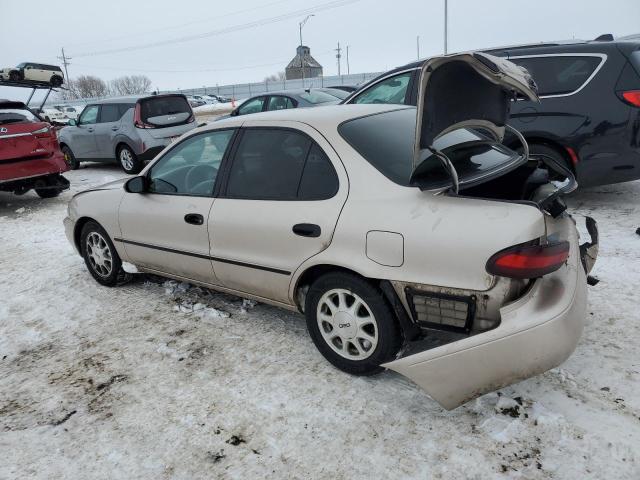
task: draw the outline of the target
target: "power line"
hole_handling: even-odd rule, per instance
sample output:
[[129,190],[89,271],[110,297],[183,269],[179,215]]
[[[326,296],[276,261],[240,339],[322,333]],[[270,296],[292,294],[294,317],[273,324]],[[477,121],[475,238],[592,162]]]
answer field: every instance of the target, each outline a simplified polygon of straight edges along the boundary
[[253,28],[279,22],[293,18],[317,12],[340,7],[360,1],[361,0],[335,0],[326,3],[276,16],[258,20],[238,25],[223,28],[207,32],[180,37],[168,40],[125,47],[75,54],[74,58],[127,52],[186,42],[225,34]]
[[97,40],[91,40],[80,43],[71,44],[66,46],[91,45],[136,37],[147,35],[151,33],[161,32],[165,32],[169,30],[176,30],[187,26],[214,21],[219,19],[238,15],[273,6],[279,4],[290,2],[292,0],[279,0],[276,1],[250,8],[235,11],[229,13],[192,21],[180,24],[167,26],[161,28],[132,33],[125,35]]

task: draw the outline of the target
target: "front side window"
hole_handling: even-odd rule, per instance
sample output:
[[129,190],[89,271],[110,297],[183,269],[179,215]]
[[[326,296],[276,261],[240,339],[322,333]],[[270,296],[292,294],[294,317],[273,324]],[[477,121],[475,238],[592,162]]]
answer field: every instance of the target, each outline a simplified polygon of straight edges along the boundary
[[176,146],[155,163],[148,174],[149,182],[149,192],[154,193],[199,196],[212,196],[221,161],[233,135],[234,130],[220,130],[190,137]]
[[287,109],[294,108],[295,106],[290,98],[283,96],[271,96],[268,103],[268,111]]
[[551,56],[547,57],[513,58],[511,61],[527,69],[532,76],[538,86],[538,92],[540,96],[549,95],[558,95],[571,93],[582,87],[602,61],[601,57],[577,56]]
[[256,113],[261,112],[263,108],[264,100],[265,102],[265,97],[256,97],[258,98],[251,99],[247,101],[238,108],[238,114],[241,115]]
[[408,86],[413,72],[407,72],[384,80],[370,87],[356,97],[352,103],[365,104],[406,104]]
[[98,116],[99,106],[95,105],[90,106],[86,106],[81,115],[79,120],[79,124],[95,124]]
[[243,134],[230,171],[226,193],[228,197],[248,199],[275,200],[312,200],[329,198],[337,192],[338,184],[337,176],[329,160],[320,147],[304,134],[292,130],[276,129],[246,129]]

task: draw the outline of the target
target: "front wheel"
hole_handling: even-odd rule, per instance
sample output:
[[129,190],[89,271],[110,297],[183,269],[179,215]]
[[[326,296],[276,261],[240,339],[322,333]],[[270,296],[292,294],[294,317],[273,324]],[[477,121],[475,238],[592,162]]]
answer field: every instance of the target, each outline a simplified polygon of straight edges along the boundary
[[393,358],[401,346],[401,335],[395,316],[386,301],[381,291],[361,277],[347,273],[337,272],[322,276],[312,284],[306,297],[305,310],[308,331],[315,345],[325,358],[336,367],[348,373],[359,375],[370,375],[382,371],[381,364]]
[[20,81],[21,79],[21,77],[19,73],[14,71],[15,72],[10,72],[9,77],[11,81]]
[[131,275],[125,272],[122,268],[122,262],[111,240],[105,230],[97,223],[93,221],[89,221],[83,227],[81,233],[81,252],[88,270],[97,282],[105,286],[114,286],[129,279]]
[[131,149],[131,148],[123,144],[118,150],[117,155],[118,160],[124,171],[128,174],[136,174],[140,172],[143,167],[143,163]]

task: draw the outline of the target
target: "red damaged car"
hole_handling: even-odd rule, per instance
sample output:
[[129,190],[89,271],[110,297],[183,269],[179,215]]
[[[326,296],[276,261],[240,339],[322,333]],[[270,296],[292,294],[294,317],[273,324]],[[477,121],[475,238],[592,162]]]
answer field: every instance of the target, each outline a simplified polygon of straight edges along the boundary
[[29,110],[24,103],[5,100],[0,100],[0,191],[8,191],[20,195],[32,189],[42,198],[49,198],[57,196],[64,190],[69,188],[69,181],[60,174],[69,169],[63,153],[61,152],[55,131],[49,123],[43,121]]

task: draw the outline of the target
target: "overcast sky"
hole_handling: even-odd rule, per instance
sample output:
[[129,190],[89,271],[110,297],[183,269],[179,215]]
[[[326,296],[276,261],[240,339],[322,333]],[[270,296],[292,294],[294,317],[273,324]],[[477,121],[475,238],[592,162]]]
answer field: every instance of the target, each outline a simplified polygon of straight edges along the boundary
[[[61,64],[57,57],[63,47],[70,58],[69,75],[93,74],[107,80],[121,75],[146,74],[158,89],[190,88],[259,81],[268,75],[282,70],[295,53],[298,42],[298,23],[313,9],[318,8],[303,30],[303,43],[309,46],[312,54],[323,66],[325,75],[337,74],[335,50],[338,41],[342,47],[350,46],[350,73],[385,70],[416,59],[416,37],[420,35],[420,57],[443,53],[443,0],[348,1],[310,0],[237,0],[228,2],[200,0],[109,1],[68,0],[64,2],[0,0],[0,10],[2,17],[0,62],[7,67],[26,61]],[[449,0],[449,52],[521,43],[575,38],[592,39],[605,32],[618,36],[640,32],[640,0]],[[26,99],[26,89],[0,87],[0,97]],[[346,73],[345,50],[341,70]]]

